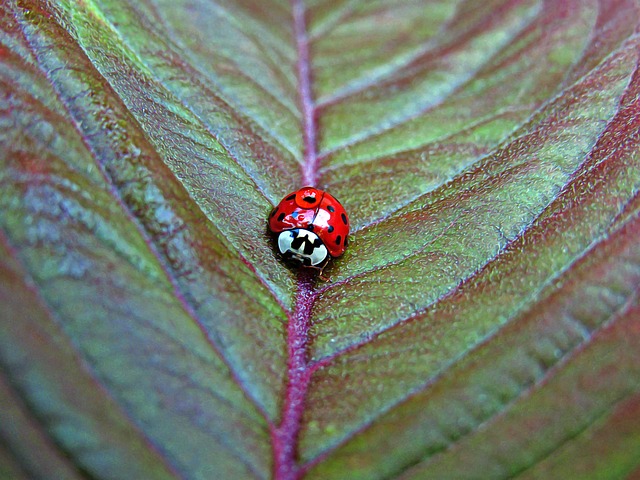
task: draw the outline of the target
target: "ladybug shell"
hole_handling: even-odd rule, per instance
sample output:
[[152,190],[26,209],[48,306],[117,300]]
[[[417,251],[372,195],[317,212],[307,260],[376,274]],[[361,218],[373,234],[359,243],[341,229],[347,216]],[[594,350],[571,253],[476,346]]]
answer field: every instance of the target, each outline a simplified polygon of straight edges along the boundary
[[328,193],[313,187],[305,187],[286,196],[271,213],[269,220],[269,229],[276,234],[288,229],[302,228],[314,232],[323,242],[331,256],[338,257],[344,253],[349,232],[349,221],[345,209],[333,196]]

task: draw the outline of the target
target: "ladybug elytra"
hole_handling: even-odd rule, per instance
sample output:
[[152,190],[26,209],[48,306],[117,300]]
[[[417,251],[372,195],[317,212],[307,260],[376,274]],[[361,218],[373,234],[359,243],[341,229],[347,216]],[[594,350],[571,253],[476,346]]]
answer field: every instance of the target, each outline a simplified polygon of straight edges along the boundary
[[330,257],[338,257],[344,253],[349,232],[349,222],[345,209],[332,195],[313,187],[307,186],[289,194],[274,208],[269,217],[269,229],[273,232],[279,234],[277,242],[280,253],[287,259],[304,266],[313,267],[323,267]]

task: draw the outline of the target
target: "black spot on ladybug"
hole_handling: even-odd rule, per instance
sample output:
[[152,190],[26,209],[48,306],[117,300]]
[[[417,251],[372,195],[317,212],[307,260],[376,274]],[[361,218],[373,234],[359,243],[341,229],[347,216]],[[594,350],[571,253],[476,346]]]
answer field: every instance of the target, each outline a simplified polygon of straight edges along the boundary
[[307,228],[308,230],[313,232],[314,230],[314,226],[313,224],[309,224]]
[[282,221],[285,217],[285,213],[283,211],[278,217],[278,221]]
[[271,217],[273,217],[277,212],[277,208],[275,208],[271,211],[270,216]]
[[333,206],[329,205],[327,208],[329,212],[333,213],[335,210]]
[[336,239],[336,244],[339,245],[340,245],[341,241],[341,235],[338,235]]
[[321,247],[322,243],[318,237],[312,242],[306,237],[300,236],[296,231],[295,237],[291,244],[292,248],[298,250],[302,247],[303,252],[307,255],[311,255],[315,249]]
[[348,222],[345,213],[342,213],[341,216],[342,220],[345,225],[347,225]]
[[314,203],[315,201],[315,197],[311,196],[306,196],[302,199],[307,203]]
[[329,224],[328,231],[330,233],[332,233],[334,231],[334,227],[330,225]]
[[286,198],[285,200],[287,201],[291,201],[291,200],[295,199],[295,194],[293,194],[287,197]]

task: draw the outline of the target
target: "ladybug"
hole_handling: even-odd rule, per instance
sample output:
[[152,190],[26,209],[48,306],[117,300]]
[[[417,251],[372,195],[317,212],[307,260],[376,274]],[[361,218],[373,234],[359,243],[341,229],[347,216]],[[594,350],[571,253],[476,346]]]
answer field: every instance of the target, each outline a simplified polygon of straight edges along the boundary
[[345,210],[338,200],[328,193],[316,188],[307,186],[289,194],[273,209],[269,217],[269,228],[271,232],[279,234],[277,240],[278,249],[285,259],[302,266],[322,268],[331,257],[339,257],[345,252],[349,230],[349,221]]

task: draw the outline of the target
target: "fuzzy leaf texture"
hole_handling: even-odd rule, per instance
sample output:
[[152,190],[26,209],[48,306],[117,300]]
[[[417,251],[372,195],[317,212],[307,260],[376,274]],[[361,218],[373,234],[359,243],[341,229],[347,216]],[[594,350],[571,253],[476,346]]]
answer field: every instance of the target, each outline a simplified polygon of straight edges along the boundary
[[[636,0],[184,0],[2,0],[0,10],[0,479],[280,479],[640,479],[640,3]],[[266,226],[267,213],[288,192],[311,183],[337,196],[351,215],[352,231],[348,252],[325,269],[323,282],[312,272],[291,270],[276,257]]]

